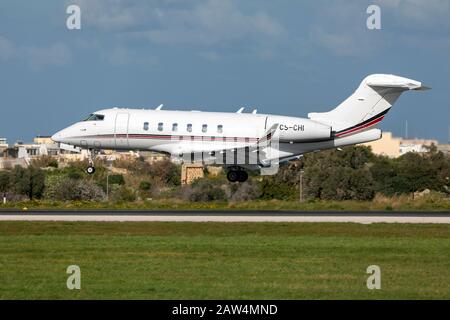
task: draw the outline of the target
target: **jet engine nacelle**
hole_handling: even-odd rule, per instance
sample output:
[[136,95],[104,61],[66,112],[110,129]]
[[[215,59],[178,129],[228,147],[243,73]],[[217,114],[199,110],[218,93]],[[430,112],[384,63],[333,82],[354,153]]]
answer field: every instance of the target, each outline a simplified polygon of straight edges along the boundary
[[315,141],[319,141],[328,140],[332,138],[332,128],[329,126],[312,120],[300,118],[284,117],[270,117],[271,123],[275,123],[275,122],[279,124],[277,132],[275,137],[279,137],[278,138],[280,142],[288,142]]

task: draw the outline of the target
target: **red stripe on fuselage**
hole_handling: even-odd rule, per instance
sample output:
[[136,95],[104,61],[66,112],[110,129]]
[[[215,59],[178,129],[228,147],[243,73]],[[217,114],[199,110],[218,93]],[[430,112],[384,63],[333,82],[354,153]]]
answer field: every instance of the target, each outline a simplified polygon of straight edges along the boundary
[[352,129],[336,134],[336,137],[341,137],[339,136],[347,135],[356,131],[358,131],[372,126],[383,120],[384,116],[384,115],[370,122]]
[[84,139],[89,138],[93,139],[108,138],[112,139],[117,138],[140,139],[151,139],[172,140],[176,141],[180,140],[195,141],[203,141],[207,140],[211,141],[240,142],[256,142],[260,139],[249,137],[230,137],[208,136],[181,135],[156,135],[134,134],[108,134],[104,135],[97,135],[81,137],[76,138]]

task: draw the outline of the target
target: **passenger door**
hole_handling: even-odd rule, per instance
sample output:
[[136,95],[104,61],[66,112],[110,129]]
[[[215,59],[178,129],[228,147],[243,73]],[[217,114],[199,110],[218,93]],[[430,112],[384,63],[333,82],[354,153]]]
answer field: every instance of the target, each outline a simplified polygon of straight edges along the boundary
[[129,144],[128,143],[128,136],[129,118],[129,114],[127,113],[118,113],[116,114],[115,125],[115,132],[114,130],[115,144],[116,148],[128,148]]

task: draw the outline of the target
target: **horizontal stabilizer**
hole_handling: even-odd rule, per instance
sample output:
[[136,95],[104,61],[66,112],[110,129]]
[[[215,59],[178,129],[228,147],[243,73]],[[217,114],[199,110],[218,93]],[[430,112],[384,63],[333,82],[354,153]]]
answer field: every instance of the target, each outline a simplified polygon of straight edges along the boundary
[[422,83],[418,81],[402,77],[391,75],[378,74],[369,76],[366,80],[366,84],[371,87],[394,88],[402,89],[407,90],[425,90],[430,88],[422,86]]

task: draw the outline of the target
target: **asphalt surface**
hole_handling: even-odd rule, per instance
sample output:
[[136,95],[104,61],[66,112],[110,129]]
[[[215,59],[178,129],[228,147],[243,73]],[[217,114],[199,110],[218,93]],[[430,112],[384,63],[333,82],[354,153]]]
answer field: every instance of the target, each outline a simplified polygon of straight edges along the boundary
[[2,210],[0,213],[0,221],[123,221],[167,221],[190,222],[346,222],[367,224],[374,223],[429,223],[450,224],[450,212],[388,212],[384,211],[376,212],[353,212],[331,211],[308,212],[298,211],[246,211],[218,210],[211,211],[207,210],[185,211],[144,211],[122,210],[113,211],[105,210],[86,210],[81,211],[71,210],[31,210],[27,211],[13,210]]

